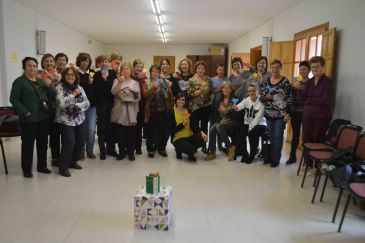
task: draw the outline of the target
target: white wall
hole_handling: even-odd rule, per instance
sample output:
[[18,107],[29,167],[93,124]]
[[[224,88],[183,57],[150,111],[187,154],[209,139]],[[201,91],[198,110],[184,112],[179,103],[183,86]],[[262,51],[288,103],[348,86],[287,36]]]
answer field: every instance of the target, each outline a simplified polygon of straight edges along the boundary
[[249,52],[250,48],[261,44],[261,36],[271,36],[274,41],[279,41],[292,40],[295,33],[303,30],[326,22],[330,22],[330,28],[336,27],[338,31],[336,51],[335,79],[337,83],[336,101],[335,110],[335,117],[339,117],[351,119],[355,123],[359,124],[365,127],[365,111],[362,106],[365,102],[365,97],[363,94],[365,90],[365,74],[362,70],[364,64],[365,50],[362,45],[365,38],[365,30],[362,25],[365,23],[365,16],[363,13],[365,9],[365,1],[361,0],[350,0],[346,1],[338,0],[306,0],[296,6],[284,12],[263,25],[229,44],[230,55],[233,52]]
[[[55,21],[25,6],[11,0],[0,0],[2,3],[1,16],[3,16],[4,33],[0,40],[4,40],[4,55],[1,55],[3,66],[2,72],[3,82],[1,96],[2,94],[1,105],[7,105],[12,83],[22,72],[21,61],[25,56],[30,56],[35,57],[40,61],[42,56],[36,55],[36,30],[42,30],[46,31],[46,51],[54,55],[59,52],[63,52],[67,54],[70,62],[74,62],[77,55],[81,50],[90,53],[92,57],[104,52],[104,44],[85,35],[69,27]],[[15,54],[18,60],[11,59]],[[89,39],[91,42],[89,45]]]
[[210,45],[176,45],[162,44],[160,45],[106,45],[106,53],[110,53],[114,51],[120,52],[123,56],[123,61],[128,61],[132,63],[134,59],[142,59],[145,63],[145,67],[148,68],[153,64],[153,56],[175,56],[175,64],[177,65],[180,59],[184,58],[187,55],[209,55],[209,49]]

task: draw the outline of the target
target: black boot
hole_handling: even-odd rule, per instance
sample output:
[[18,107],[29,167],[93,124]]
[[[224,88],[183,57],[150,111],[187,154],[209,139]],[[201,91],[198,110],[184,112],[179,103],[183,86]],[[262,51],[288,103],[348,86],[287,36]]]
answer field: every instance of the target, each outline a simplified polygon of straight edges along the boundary
[[296,155],[292,153],[291,152],[289,158],[286,162],[286,164],[291,164],[296,163],[296,159],[297,161],[296,156]]

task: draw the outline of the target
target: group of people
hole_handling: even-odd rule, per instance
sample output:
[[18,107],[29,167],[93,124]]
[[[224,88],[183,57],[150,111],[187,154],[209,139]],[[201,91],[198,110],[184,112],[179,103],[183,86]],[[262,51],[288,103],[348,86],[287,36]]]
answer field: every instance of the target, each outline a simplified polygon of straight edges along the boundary
[[[260,57],[255,66],[247,70],[243,68],[244,62],[239,58],[233,58],[231,64],[233,70],[227,78],[224,64],[217,65],[215,77],[206,76],[207,64],[203,61],[197,61],[193,67],[191,60],[187,58],[180,60],[177,71],[170,73],[171,64],[168,59],[163,59],[159,65],[154,64],[147,71],[142,60],[137,59],[132,62],[123,62],[120,54],[114,52],[111,56],[101,55],[96,58],[95,70],[91,69],[92,59],[88,53],[79,53],[74,64],[68,64],[67,54],[60,53],[55,56],[46,53],[42,58],[39,71],[37,58],[25,57],[22,62],[24,73],[14,81],[11,92],[10,101],[20,117],[21,137],[21,163],[24,177],[31,178],[34,144],[36,140],[37,152],[37,170],[41,173],[52,173],[47,167],[47,158],[48,136],[52,157],[52,166],[59,166],[59,173],[66,177],[71,176],[69,168],[82,169],[77,161],[87,158],[95,159],[94,146],[96,131],[100,153],[100,160],[105,160],[108,155],[121,160],[127,157],[131,161],[135,161],[135,154],[142,154],[142,142],[145,137],[148,157],[153,158],[156,152],[161,156],[167,157],[166,147],[169,139],[175,148],[177,159],[182,159],[185,153],[190,161],[196,161],[195,154],[199,148],[206,154],[205,160],[215,159],[217,147],[226,153],[229,162],[242,155],[241,162],[252,163],[259,150],[259,140],[272,145],[265,163],[270,163],[272,167],[277,167],[280,163],[285,125],[291,119],[293,134],[292,145],[288,164],[296,163],[296,150],[299,143],[300,128],[303,123],[303,142],[318,142],[324,140],[325,133],[331,118],[331,79],[324,74],[324,58],[317,56],[312,58],[310,62],[304,61],[299,64],[300,76],[290,81],[281,75],[282,63],[275,58],[269,65],[266,57]],[[246,142],[248,137],[250,147],[248,153]],[[313,77],[308,78],[311,70]]]

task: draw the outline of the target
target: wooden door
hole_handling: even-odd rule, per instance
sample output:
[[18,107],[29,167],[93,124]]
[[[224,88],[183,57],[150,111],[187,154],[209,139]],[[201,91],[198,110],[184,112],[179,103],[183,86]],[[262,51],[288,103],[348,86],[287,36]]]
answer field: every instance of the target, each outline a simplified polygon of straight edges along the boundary
[[250,61],[249,63],[253,66],[255,66],[257,61],[262,55],[262,45],[255,47],[250,49]]
[[335,59],[335,55],[336,35],[336,28],[327,31],[322,34],[322,47],[321,54],[322,56],[325,60],[325,74],[330,77],[333,77],[333,68]]
[[211,55],[200,55],[198,56],[197,57],[197,61],[204,61],[207,65],[207,67],[205,71],[205,75],[210,76],[212,75],[212,67],[211,69],[212,64],[212,60]]
[[269,63],[274,59],[279,59],[282,63],[282,75],[289,79],[290,80],[293,74],[294,53],[294,49],[295,43],[294,41],[283,41],[279,42],[271,42],[270,44],[269,59]]
[[225,73],[227,76],[227,69],[225,61],[225,56],[223,55],[212,55],[211,58],[211,76],[209,77],[213,77],[216,76],[216,69],[218,64],[223,64],[225,68]]
[[175,56],[154,56],[153,59],[153,63],[156,64],[160,65],[160,64],[163,59],[167,59],[169,60],[171,65],[170,64],[170,68],[169,72],[171,73],[175,72]]

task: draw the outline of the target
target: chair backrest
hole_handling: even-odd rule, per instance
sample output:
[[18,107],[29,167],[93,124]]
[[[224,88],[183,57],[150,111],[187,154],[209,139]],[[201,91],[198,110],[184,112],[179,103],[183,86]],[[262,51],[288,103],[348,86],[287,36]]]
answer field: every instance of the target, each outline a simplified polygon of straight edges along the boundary
[[[19,136],[20,134],[18,124],[14,123],[3,123],[0,127],[0,137],[8,137]],[[0,107],[0,117],[7,115],[15,115],[17,114],[14,108],[12,107]]]
[[362,129],[362,127],[355,125],[347,125],[343,127],[342,126],[340,133],[338,141],[336,148],[339,150],[349,150],[352,152],[354,152],[358,139],[360,133]]
[[355,159],[358,160],[365,161],[365,132],[361,133],[358,139],[358,140],[355,151]]
[[327,139],[325,139],[331,143],[331,144],[336,145],[338,141],[341,128],[346,125],[350,125],[351,123],[351,121],[350,120],[340,119],[334,119],[330,124],[326,135]]

